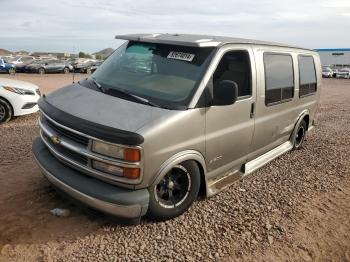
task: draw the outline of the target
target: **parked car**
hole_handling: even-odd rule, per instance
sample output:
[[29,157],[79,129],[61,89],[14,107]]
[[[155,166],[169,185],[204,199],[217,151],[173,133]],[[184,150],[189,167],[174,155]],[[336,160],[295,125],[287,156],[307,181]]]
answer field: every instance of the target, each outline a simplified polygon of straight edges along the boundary
[[27,66],[31,65],[33,63],[37,61],[34,60],[32,61],[27,61],[20,64],[17,64],[16,67],[16,72],[19,73],[25,73],[26,71]]
[[339,70],[336,76],[338,78],[345,78],[349,79],[350,77],[350,70],[349,68],[345,68],[340,70]]
[[56,60],[41,60],[32,63],[25,67],[26,72],[43,74],[48,73],[63,73],[67,74],[73,70],[73,66],[70,64],[62,61]]
[[327,78],[332,78],[333,76],[333,70],[329,68],[323,68],[322,71],[322,77]]
[[36,60],[35,59],[34,57],[30,56],[15,56],[17,57],[10,58],[8,61],[8,62],[13,64],[18,65],[32,61]]
[[12,79],[4,78],[0,78],[0,124],[8,121],[14,116],[19,116],[28,114],[36,112],[39,110],[37,103],[40,97],[40,92],[39,87],[35,85],[30,83]]
[[5,73],[14,74],[16,71],[15,65],[10,63],[6,63],[4,59],[1,58],[0,61],[0,73]]
[[74,70],[75,72],[91,74],[93,69],[94,72],[103,61],[91,60],[84,60],[77,63],[75,63],[74,66]]
[[337,74],[339,70],[335,68],[333,68],[331,69],[333,73],[332,77],[336,77],[336,73]]
[[87,74],[91,74],[95,72],[103,62],[104,61],[98,61],[94,63],[90,68],[90,69],[87,70]]
[[127,41],[105,61],[90,78],[60,89],[39,100],[39,106],[42,113],[39,123],[42,136],[34,140],[32,148],[36,159],[45,176],[55,187],[90,207],[113,215],[130,219],[148,215],[151,219],[160,220],[173,218],[185,212],[192,204],[200,193],[209,196],[214,195],[239,179],[246,176],[288,151],[301,148],[306,134],[313,128],[314,118],[320,96],[321,82],[321,66],[318,53],[312,50],[287,45],[236,38],[193,35],[148,34],[116,36]]

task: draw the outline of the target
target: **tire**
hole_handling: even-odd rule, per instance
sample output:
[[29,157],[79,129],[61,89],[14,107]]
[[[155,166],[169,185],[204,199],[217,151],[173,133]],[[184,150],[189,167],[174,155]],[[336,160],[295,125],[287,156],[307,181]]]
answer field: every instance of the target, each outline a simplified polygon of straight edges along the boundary
[[10,68],[8,71],[8,72],[10,75],[14,75],[16,72],[15,68]]
[[39,68],[38,73],[42,75],[45,74],[45,69],[43,68]]
[[64,75],[65,74],[69,74],[70,72],[69,68],[67,67],[66,66],[63,70]]
[[87,74],[91,74],[92,73],[91,68],[87,68],[86,71]]
[[186,161],[174,166],[167,174],[166,174],[155,182],[152,186],[148,188],[150,195],[149,207],[146,216],[153,220],[162,221],[176,217],[184,213],[192,204],[197,198],[200,187],[200,171],[198,165],[193,161]]
[[305,120],[302,120],[299,125],[295,134],[292,140],[293,145],[293,149],[295,149],[297,150],[302,148],[303,142],[304,142],[307,129],[307,126]]
[[11,106],[7,101],[0,98],[0,123],[5,123],[9,121],[13,116],[13,111]]

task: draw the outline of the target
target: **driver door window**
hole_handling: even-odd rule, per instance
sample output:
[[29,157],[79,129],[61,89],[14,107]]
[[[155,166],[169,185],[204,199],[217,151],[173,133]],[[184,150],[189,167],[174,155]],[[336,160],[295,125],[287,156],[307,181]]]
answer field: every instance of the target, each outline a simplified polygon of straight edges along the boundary
[[238,99],[242,99],[251,96],[252,92],[251,87],[251,68],[249,55],[247,51],[232,51],[225,54],[222,58],[216,70],[213,75],[213,85],[217,85],[220,81],[227,80],[234,81],[238,87]]

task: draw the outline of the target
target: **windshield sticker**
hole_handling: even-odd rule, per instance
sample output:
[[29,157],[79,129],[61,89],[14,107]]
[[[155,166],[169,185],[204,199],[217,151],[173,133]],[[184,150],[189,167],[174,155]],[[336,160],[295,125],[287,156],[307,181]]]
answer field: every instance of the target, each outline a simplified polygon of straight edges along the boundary
[[195,56],[194,54],[186,53],[182,52],[170,51],[169,56],[168,54],[167,58],[181,60],[185,61],[192,62],[192,61]]

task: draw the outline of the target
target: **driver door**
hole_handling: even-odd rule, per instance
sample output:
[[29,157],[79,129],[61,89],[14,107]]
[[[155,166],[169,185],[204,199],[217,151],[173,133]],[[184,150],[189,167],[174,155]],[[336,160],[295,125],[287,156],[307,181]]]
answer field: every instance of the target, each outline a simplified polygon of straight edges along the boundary
[[208,84],[207,88],[211,88],[219,82],[223,80],[227,80],[234,81],[238,87],[238,99],[234,104],[226,106],[212,106],[207,108],[206,117],[206,158],[208,171],[208,178],[214,177],[224,172],[239,170],[242,164],[246,162],[252,140],[254,128],[254,111],[255,103],[256,75],[254,63],[254,57],[251,49],[246,47],[235,50],[232,48],[222,52],[221,58]]

